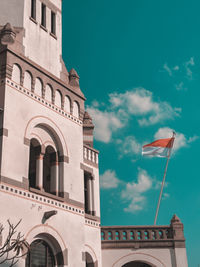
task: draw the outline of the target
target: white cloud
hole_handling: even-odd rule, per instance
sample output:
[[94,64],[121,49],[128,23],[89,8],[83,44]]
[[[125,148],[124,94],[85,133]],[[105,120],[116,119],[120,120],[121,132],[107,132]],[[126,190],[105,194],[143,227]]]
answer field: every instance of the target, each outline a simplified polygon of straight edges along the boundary
[[[181,66],[176,65],[173,67],[169,67],[167,63],[166,62],[163,66],[163,69],[167,72],[170,77],[175,77],[177,76],[173,74],[177,74],[179,75],[178,78],[181,75],[181,77],[183,76],[182,74],[185,74],[185,77],[192,81],[193,77],[193,73],[192,68],[193,67],[195,66],[194,57],[191,57],[189,60],[181,64]],[[178,90],[182,90],[187,88],[184,88],[184,83],[182,82],[177,82],[179,83],[175,84],[175,88]]]
[[189,79],[192,79],[193,77],[193,71],[192,73],[191,67],[195,65],[194,58],[195,57],[191,57],[188,61],[184,63],[185,68],[186,70],[186,74]]
[[[184,147],[188,146],[189,143],[196,141],[199,137],[195,135],[196,136],[190,137],[187,139],[183,133],[176,132],[175,140],[174,142],[173,151],[176,151]],[[173,129],[166,127],[162,127],[164,128],[161,128],[155,133],[154,138],[157,139],[168,138],[172,137]]]
[[191,143],[199,139],[199,136],[194,135],[194,136],[189,138],[188,141],[188,143]]
[[151,92],[143,88],[136,88],[127,92],[123,93],[113,93],[109,95],[109,105],[101,104],[101,105],[95,100],[90,107],[87,107],[87,110],[90,114],[93,120],[95,127],[95,139],[99,141],[107,143],[112,140],[112,135],[120,129],[126,126],[131,118],[135,117],[140,126],[147,126],[155,124],[170,119],[174,119],[175,117],[180,115],[181,109],[179,108],[173,108],[169,103],[162,101],[155,101]]
[[188,89],[184,87],[184,83],[182,82],[179,83],[175,85],[176,90],[181,91],[181,90],[185,90]]
[[163,69],[170,75],[168,76],[172,76],[172,71],[167,64],[166,62],[163,66]]
[[164,200],[170,197],[171,196],[167,193],[163,193],[162,200]]
[[117,144],[121,145],[119,147],[119,151],[120,151],[122,155],[126,155],[141,154],[141,147],[142,147],[140,143],[138,142],[134,136],[128,136],[123,140],[117,140]]
[[106,170],[103,175],[100,175],[100,186],[102,189],[106,189],[117,188],[120,182],[120,181],[117,177],[115,171],[111,170]]
[[138,121],[141,126],[147,126],[152,125],[157,123],[162,122],[168,119],[174,119],[174,117],[180,116],[181,109],[173,108],[166,102],[160,102],[159,106],[158,106],[157,110],[152,110],[152,114],[147,118],[143,118],[139,120]]
[[[160,190],[162,185],[162,181],[154,180],[154,189],[156,190]],[[164,188],[168,187],[169,183],[165,181]]]
[[178,65],[174,65],[176,66],[170,68],[166,62],[163,66],[163,69],[167,72],[169,76],[173,76],[173,73],[177,71],[179,71],[180,67]]
[[143,196],[137,196],[133,197],[131,202],[128,207],[124,208],[125,213],[126,212],[135,213],[137,211],[138,211],[142,210],[146,202],[146,198]]
[[147,126],[152,125],[167,119],[171,119],[179,115],[180,111],[175,108],[171,107],[169,103],[161,101],[154,101],[152,92],[149,91],[143,88],[137,88],[126,92],[122,94],[114,93],[110,94],[110,101],[114,109],[118,108],[122,109],[130,115],[134,115],[137,117],[139,117],[138,120],[139,125],[143,126]]
[[[127,205],[124,209],[125,212],[135,213],[136,212],[144,209],[146,204],[147,204],[147,198],[146,193],[151,190],[160,190],[161,186],[161,182],[156,180],[155,178],[151,178],[149,174],[148,174],[146,170],[139,168],[138,169],[138,173],[136,181],[135,180],[131,182],[127,183],[126,183],[118,178],[114,170],[106,170],[103,175],[100,175],[100,185],[101,189],[107,190],[111,189],[115,189],[119,187],[119,184],[122,188],[121,193],[121,198]],[[169,198],[169,194],[165,192],[163,195],[163,199]],[[111,191],[110,196],[114,196],[116,193],[112,192]],[[165,187],[167,187],[169,183],[165,183]]]
[[146,202],[146,198],[143,194],[152,188],[152,179],[147,173],[145,170],[139,168],[138,176],[137,178],[137,182],[134,181],[126,184],[126,188],[122,191],[121,195],[122,199],[125,199],[129,201],[130,202],[128,206],[128,207],[125,208],[124,211],[133,213],[139,210],[141,210],[143,209]]
[[180,69],[178,65],[177,65],[173,67],[173,70],[178,71]]
[[112,134],[114,132],[123,127],[124,125],[120,117],[119,119],[113,112],[102,111],[95,107],[88,107],[87,110],[93,119],[93,120],[95,127],[95,139],[99,141],[101,141],[107,143],[111,140]]

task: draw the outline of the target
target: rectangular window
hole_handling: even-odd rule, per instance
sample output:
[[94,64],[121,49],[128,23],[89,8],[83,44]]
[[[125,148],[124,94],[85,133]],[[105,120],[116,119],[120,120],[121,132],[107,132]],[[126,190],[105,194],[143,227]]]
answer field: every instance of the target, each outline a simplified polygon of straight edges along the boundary
[[95,211],[94,194],[94,182],[92,174],[86,171],[84,171],[84,194],[85,212],[86,214],[95,215]]
[[41,25],[45,27],[46,29],[46,5],[42,3],[41,8]]
[[36,0],[31,0],[31,19],[32,17],[35,21],[36,19]]
[[51,33],[55,35],[56,35],[56,15],[52,10],[51,12]]
[[90,190],[89,186],[90,178],[90,174],[86,172],[84,172],[84,192],[85,208],[85,212],[86,214],[90,214],[91,210],[90,212],[90,200],[91,202],[90,195]]

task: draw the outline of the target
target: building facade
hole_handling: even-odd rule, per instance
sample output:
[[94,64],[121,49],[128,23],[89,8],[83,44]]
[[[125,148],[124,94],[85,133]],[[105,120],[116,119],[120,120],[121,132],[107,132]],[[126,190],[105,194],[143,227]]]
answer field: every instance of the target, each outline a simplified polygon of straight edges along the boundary
[[[18,266],[61,266],[80,267],[143,266],[187,267],[187,260],[185,251],[183,231],[181,227],[179,238],[181,245],[182,261],[177,257],[173,258],[176,252],[169,255],[169,251],[175,251],[174,239],[176,231],[172,231],[165,239],[169,238],[170,245],[163,247],[169,256],[163,256],[168,261],[160,260],[163,265],[148,260],[148,258],[130,255],[134,241],[128,237],[132,230],[117,230],[100,228],[99,174],[98,163],[98,151],[93,148],[93,132],[94,128],[91,117],[84,109],[85,98],[79,86],[79,76],[73,68],[69,73],[62,59],[62,0],[1,0],[0,13],[0,174],[0,201],[1,223],[5,225],[8,218],[15,224],[22,219],[18,228],[24,235],[27,242],[30,246],[30,250],[28,254],[19,260]],[[164,249],[156,243],[156,249],[151,247],[149,253],[153,256],[152,249],[159,256],[158,250]],[[139,245],[144,241],[141,237],[135,248],[139,252],[144,247]],[[107,239],[107,234],[112,236],[113,231],[118,232],[120,236]],[[119,256],[128,259],[120,261]],[[142,234],[144,229],[136,231]],[[123,246],[117,246],[122,240]]]

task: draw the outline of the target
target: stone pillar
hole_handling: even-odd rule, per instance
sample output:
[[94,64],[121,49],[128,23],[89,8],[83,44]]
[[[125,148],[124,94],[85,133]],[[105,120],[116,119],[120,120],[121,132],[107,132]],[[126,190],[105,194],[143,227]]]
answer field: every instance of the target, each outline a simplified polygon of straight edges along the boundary
[[188,267],[186,251],[185,244],[185,240],[183,230],[183,225],[179,218],[175,215],[174,215],[171,221],[171,226],[173,235],[174,243],[174,250],[176,266],[179,267]]
[[51,166],[50,182],[50,192],[56,195],[58,195],[59,191],[59,163],[60,162],[56,161],[52,163]]
[[45,155],[41,154],[37,156],[36,161],[36,186],[38,189],[43,190],[43,160],[44,156]]

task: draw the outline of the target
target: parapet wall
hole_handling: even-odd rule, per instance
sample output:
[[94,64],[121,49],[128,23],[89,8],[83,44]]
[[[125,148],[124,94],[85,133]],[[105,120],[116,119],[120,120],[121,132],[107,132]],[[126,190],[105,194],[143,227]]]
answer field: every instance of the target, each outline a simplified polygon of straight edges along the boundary
[[171,267],[188,267],[185,244],[185,240],[183,232],[183,225],[178,217],[174,215],[171,221],[171,224],[167,226],[110,226],[112,227],[102,226],[101,231],[103,266],[116,267],[123,267],[123,265],[130,262],[139,261],[148,264],[153,267]]

